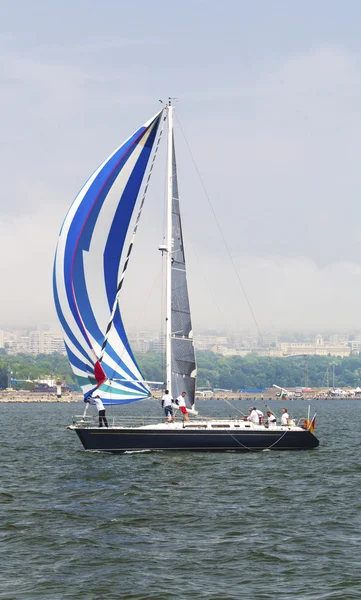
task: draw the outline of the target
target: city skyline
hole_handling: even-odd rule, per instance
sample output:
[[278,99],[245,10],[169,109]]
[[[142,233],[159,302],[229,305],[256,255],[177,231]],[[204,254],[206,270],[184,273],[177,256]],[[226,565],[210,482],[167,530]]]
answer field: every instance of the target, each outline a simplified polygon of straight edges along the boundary
[[[345,357],[354,354],[359,354],[361,350],[361,331],[355,332],[336,332],[325,334],[281,332],[264,332],[262,337],[258,332],[242,331],[235,332],[209,331],[204,330],[198,334],[195,340],[195,351],[209,350],[217,354],[228,356],[245,356],[251,352],[260,356],[281,357],[315,355]],[[54,353],[67,354],[61,332],[41,328],[29,329],[7,330],[0,329],[0,349],[4,349],[7,354],[50,354]],[[133,352],[141,354],[153,353],[157,354],[165,352],[165,336],[151,331],[139,331],[129,333],[128,339]]]

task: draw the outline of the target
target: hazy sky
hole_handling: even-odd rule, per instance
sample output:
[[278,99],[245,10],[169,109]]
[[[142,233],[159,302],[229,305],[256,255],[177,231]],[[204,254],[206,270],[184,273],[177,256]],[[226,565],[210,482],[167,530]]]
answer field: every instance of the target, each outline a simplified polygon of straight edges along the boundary
[[[59,230],[69,205],[90,173],[119,144],[159,109],[158,98],[178,97],[177,113],[237,268],[261,328],[336,329],[361,326],[361,37],[361,3],[357,0],[226,0],[138,1],[0,0],[1,142],[0,235],[2,248],[0,310],[0,327],[57,322],[52,297],[52,263]],[[253,322],[179,128],[177,134],[179,178],[194,327],[253,327]],[[138,240],[133,272],[127,284],[126,308],[130,326],[149,330],[157,322],[151,290],[157,288],[162,215],[158,213],[161,184],[154,183]],[[164,160],[158,161],[159,182],[164,182]],[[138,259],[145,250],[146,260]]]

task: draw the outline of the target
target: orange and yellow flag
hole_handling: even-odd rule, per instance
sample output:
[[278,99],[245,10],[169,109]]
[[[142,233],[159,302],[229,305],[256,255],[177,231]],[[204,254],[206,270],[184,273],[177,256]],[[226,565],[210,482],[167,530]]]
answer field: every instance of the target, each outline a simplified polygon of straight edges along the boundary
[[316,416],[314,416],[311,422],[309,427],[309,431],[313,434],[315,429],[315,422]]

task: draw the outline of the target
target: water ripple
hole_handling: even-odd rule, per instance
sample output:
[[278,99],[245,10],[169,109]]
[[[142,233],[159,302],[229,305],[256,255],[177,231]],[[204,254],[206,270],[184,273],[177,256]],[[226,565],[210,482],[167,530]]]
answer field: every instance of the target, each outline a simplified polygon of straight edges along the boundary
[[[361,415],[361,402],[317,402],[319,447],[316,451],[248,454],[224,453],[130,453],[120,456],[83,452],[76,436],[63,428],[70,420],[74,406],[67,404],[32,405],[12,404],[2,406],[3,419],[7,424],[2,436],[0,507],[0,598],[11,600],[51,599],[56,600],[190,600],[352,600],[360,598],[361,501],[358,492],[361,481],[360,440],[358,426]],[[229,408],[220,403],[209,403],[209,408],[215,414],[229,414]],[[294,402],[289,405],[290,413],[305,412],[305,404]],[[339,419],[342,414],[353,414],[353,421]],[[141,410],[145,415],[147,405],[143,402]],[[241,411],[247,408],[245,403],[239,403]]]

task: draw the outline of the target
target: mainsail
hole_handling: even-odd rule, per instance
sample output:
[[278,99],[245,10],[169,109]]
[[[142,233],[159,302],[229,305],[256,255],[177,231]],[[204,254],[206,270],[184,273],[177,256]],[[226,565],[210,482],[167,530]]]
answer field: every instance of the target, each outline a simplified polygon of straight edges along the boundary
[[192,407],[195,399],[196,366],[191,319],[186,272],[185,256],[183,242],[181,219],[180,212],[174,137],[172,136],[172,215],[171,284],[171,322],[172,326],[171,339],[171,388],[174,399],[184,391],[187,393],[185,399],[188,407]]
[[[76,197],[64,221],[60,234],[55,257],[53,281],[54,296],[57,313],[63,329],[65,344],[71,366],[83,390],[85,400],[97,387],[105,404],[118,404],[144,399],[151,395],[143,379],[129,345],[116,300],[120,265],[125,240],[148,162],[154,145],[161,117],[162,110],[137,131],[108,157],[92,175]],[[116,181],[119,194],[111,193]],[[110,335],[109,334],[109,317],[113,314]]]

